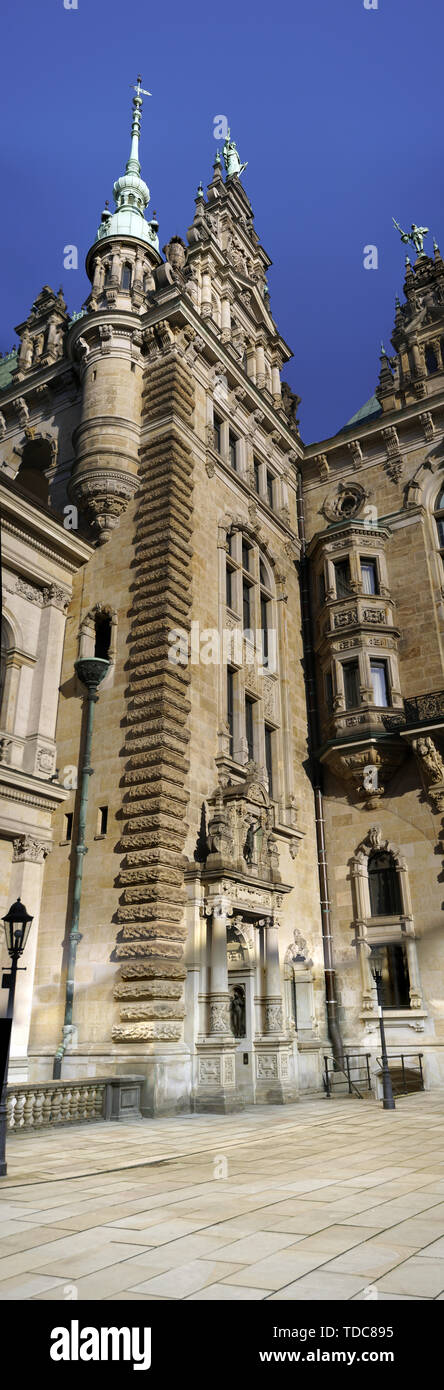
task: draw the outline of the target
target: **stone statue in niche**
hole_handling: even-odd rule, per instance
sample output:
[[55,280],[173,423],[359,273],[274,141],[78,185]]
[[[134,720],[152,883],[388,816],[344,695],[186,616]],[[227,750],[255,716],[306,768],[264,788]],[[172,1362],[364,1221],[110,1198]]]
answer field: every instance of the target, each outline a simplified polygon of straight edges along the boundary
[[231,987],[230,994],[230,1019],[232,1032],[235,1037],[240,1038],[245,1037],[246,1031],[246,1011],[245,988],[242,984]]
[[243,852],[243,856],[247,864],[250,865],[254,862],[255,852],[255,835],[261,824],[260,817],[256,820],[252,815],[249,820],[249,821]]

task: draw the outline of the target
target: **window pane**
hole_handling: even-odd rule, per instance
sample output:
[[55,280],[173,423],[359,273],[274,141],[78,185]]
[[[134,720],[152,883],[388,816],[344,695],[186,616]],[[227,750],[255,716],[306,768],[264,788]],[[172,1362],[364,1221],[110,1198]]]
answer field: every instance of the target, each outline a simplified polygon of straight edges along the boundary
[[380,852],[370,856],[368,863],[368,873],[371,916],[395,916],[400,914],[402,910],[401,898],[398,873],[392,855]]
[[254,472],[254,485],[257,492],[259,493],[260,489],[260,474],[259,470],[260,466],[258,461],[255,458],[253,462]]
[[227,565],[226,572],[226,604],[229,608],[233,608],[233,571]]
[[361,559],[361,572],[363,588],[364,593],[369,594],[375,594],[378,592],[377,585],[377,575],[376,562],[373,560],[365,560]]
[[385,661],[370,661],[371,680],[373,689],[373,699],[376,706],[385,707],[389,704],[388,695],[387,667]]
[[270,507],[273,508],[273,491],[274,475],[267,470],[266,477],[267,495],[267,499]]
[[261,594],[260,604],[261,614],[261,624],[263,653],[263,659],[265,663],[268,658],[268,612],[269,604],[265,596]]
[[236,451],[237,439],[230,431],[229,436],[229,461],[232,468],[236,471]]
[[249,570],[250,564],[250,547],[245,540],[242,540],[242,564],[244,569]]
[[273,795],[273,745],[272,740],[273,736],[271,728],[266,725],[265,728],[265,753],[266,767],[268,778],[269,794],[271,798]]
[[245,698],[245,732],[247,743],[249,760],[253,760],[254,756],[254,727],[253,712],[254,702],[248,697]]
[[336,580],[336,594],[337,598],[345,597],[349,595],[350,591],[350,568],[348,558],[336,563],[334,567]]
[[122,267],[121,278],[121,288],[125,290],[129,289],[131,286],[131,267],[126,264]]
[[243,622],[244,630],[250,629],[251,625],[251,589],[249,583],[245,580],[243,580]]
[[214,416],[213,424],[214,436],[214,447],[217,452],[221,453],[221,421],[218,416]]
[[359,665],[357,661],[352,661],[343,664],[345,704],[347,709],[355,707],[360,704],[359,677]]
[[444,518],[442,519],[437,519],[436,523],[437,527],[438,537],[438,543],[440,548],[444,548]]
[[384,1008],[410,1008],[409,974],[405,943],[388,944],[384,949],[382,976],[382,999]]

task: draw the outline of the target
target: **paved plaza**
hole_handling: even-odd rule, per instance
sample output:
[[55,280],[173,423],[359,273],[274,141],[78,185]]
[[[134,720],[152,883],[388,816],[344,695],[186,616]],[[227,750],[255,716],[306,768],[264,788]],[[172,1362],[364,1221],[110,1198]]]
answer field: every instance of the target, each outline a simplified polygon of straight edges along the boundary
[[51,1300],[355,1300],[444,1299],[444,1092],[400,1098],[395,1112],[385,1112],[371,1100],[310,1101],[286,1107],[251,1108],[234,1116],[200,1115],[141,1121],[123,1125],[104,1122],[8,1137],[8,1177],[0,1182],[0,1299]]

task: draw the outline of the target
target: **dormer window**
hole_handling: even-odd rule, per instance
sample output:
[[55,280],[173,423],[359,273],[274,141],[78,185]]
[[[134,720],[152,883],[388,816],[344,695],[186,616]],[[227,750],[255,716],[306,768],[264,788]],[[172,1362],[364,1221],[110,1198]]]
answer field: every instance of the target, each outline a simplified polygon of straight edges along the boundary
[[131,289],[132,272],[130,264],[126,263],[122,266],[121,277],[121,289],[127,291]]

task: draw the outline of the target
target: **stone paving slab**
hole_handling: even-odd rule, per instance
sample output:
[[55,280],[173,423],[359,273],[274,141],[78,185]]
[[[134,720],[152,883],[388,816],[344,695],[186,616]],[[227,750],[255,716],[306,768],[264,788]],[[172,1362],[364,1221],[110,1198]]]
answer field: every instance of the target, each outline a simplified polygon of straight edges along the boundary
[[402,1098],[394,1113],[360,1100],[310,1101],[283,1107],[251,1107],[235,1116],[209,1115],[182,1116],[120,1124],[102,1122],[8,1136],[8,1177],[0,1181],[0,1300],[104,1300],[277,1301],[440,1300],[444,1298],[444,1091]]

